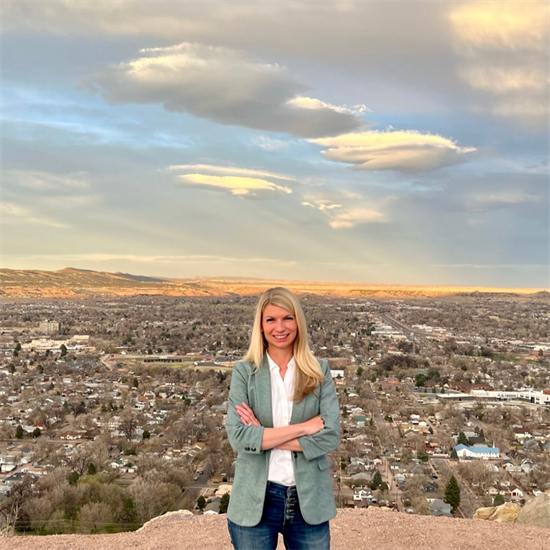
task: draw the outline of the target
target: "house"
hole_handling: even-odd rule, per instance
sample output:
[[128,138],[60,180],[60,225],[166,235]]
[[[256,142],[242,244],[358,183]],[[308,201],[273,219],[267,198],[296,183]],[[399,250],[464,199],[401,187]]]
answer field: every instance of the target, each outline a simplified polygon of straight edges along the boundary
[[461,458],[495,459],[500,457],[500,452],[499,448],[494,447],[482,446],[468,446],[461,444],[457,444],[454,448],[458,457]]
[[520,499],[524,498],[524,494],[522,490],[516,487],[516,488],[511,491],[511,498],[514,499]]

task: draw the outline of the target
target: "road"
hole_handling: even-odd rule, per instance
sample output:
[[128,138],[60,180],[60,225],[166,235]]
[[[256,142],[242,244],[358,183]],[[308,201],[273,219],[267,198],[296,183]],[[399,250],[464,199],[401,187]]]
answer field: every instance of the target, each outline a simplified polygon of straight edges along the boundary
[[191,500],[195,504],[202,490],[215,487],[215,485],[208,484],[211,472],[211,470],[207,468],[204,473],[199,475],[197,479],[190,485],[182,490],[181,495],[171,508],[172,511],[180,510],[184,500]]

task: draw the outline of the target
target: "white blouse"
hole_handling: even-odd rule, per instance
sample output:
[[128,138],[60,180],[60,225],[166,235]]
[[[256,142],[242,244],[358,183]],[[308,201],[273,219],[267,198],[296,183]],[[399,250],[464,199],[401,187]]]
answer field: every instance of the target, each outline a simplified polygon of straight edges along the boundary
[[[294,379],[296,367],[294,357],[288,362],[287,369],[284,379],[281,376],[279,367],[271,358],[268,353],[267,356],[270,370],[273,424],[274,428],[288,426],[292,415],[294,388]],[[289,486],[295,485],[294,467],[292,457],[292,452],[290,451],[272,448],[269,461],[268,480],[282,485]]]

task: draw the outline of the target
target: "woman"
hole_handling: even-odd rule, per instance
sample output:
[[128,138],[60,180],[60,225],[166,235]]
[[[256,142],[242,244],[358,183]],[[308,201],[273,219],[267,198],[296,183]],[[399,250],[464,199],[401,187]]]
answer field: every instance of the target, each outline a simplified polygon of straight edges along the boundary
[[263,293],[257,305],[249,350],[243,360],[235,363],[232,375],[226,426],[230,443],[238,454],[234,482],[228,512],[228,524],[232,543],[236,550],[267,550],[276,548],[279,531],[282,535],[287,550],[325,550],[330,548],[329,520],[336,515],[336,510],[327,454],[339,446],[339,405],[327,361],[315,359],[308,345],[306,320],[297,298],[288,290],[280,287],[270,289]]

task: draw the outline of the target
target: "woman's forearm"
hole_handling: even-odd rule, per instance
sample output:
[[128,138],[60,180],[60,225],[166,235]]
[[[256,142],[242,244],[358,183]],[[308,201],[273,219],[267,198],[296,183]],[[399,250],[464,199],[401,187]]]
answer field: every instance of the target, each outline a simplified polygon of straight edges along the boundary
[[[261,450],[266,450],[274,448],[282,448],[282,445],[287,444],[301,436],[306,435],[306,428],[304,423],[300,423],[277,428],[264,428],[261,446]],[[302,449],[287,449],[286,450],[300,450]]]
[[277,449],[290,451],[299,452],[303,452],[301,445],[298,439],[293,439],[285,443],[278,446]]

